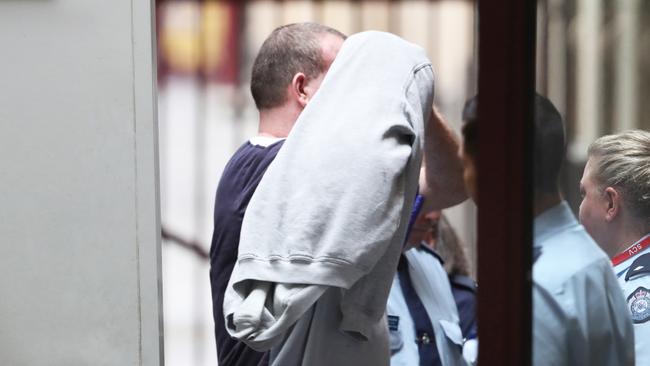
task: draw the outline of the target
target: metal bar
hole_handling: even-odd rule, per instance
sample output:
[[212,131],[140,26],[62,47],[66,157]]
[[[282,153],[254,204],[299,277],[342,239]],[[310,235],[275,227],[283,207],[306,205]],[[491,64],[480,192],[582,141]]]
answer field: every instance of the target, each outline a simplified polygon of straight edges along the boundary
[[202,260],[207,261],[209,260],[209,256],[208,252],[204,249],[204,245],[196,241],[192,241],[185,239],[181,237],[177,234],[170,231],[163,226],[161,231],[161,235],[162,239],[178,245],[186,249],[192,251],[196,255]]
[[478,114],[480,130],[479,150],[478,257],[478,281],[481,287],[478,292],[479,346],[479,365],[531,365],[531,273],[532,251],[532,121],[535,66],[536,2],[531,0],[492,0],[479,2],[479,94]]

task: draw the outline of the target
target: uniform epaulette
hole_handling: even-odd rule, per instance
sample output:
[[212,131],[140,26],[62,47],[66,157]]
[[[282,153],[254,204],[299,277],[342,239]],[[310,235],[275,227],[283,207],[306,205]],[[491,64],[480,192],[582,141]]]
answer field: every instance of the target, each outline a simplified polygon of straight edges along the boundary
[[533,264],[535,263],[537,259],[541,256],[542,252],[542,251],[541,247],[537,246],[533,246],[533,261],[532,259]]
[[457,275],[450,275],[449,278],[450,282],[455,285],[463,287],[472,292],[476,292],[477,290],[477,285],[475,281],[471,278],[467,276],[461,275],[455,274]]
[[628,281],[632,277],[643,274],[650,274],[650,252],[642,255],[635,259],[629,268],[625,277],[625,281]]

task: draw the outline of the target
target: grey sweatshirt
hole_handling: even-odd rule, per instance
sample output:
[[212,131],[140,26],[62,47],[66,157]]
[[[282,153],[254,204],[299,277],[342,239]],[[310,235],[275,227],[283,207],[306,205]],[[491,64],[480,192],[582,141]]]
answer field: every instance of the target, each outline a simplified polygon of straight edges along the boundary
[[302,113],[277,156],[266,172],[248,206],[242,226],[238,257],[225,295],[224,314],[230,334],[258,350],[272,349],[272,363],[279,365],[328,365],[332,364],[387,365],[390,359],[384,313],[388,295],[403,243],[421,166],[424,125],[430,117],[434,85],[432,67],[423,49],[389,33],[365,32],[348,37],[317,92]]

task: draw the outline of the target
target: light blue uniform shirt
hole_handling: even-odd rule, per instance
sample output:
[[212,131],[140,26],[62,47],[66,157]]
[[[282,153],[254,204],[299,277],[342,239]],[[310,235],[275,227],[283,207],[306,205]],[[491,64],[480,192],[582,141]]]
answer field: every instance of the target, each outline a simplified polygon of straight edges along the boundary
[[[635,268],[630,268],[633,262],[644,254],[650,253],[650,246],[631,257],[615,266],[614,270],[618,278],[626,302],[626,312],[632,316],[634,325],[635,339],[635,352],[637,365],[650,365],[650,279],[650,275],[647,271],[639,275],[630,277],[626,276],[629,270],[642,269],[636,267],[639,265],[635,263]],[[631,248],[648,237],[650,234],[648,234],[630,247]]]
[[[453,296],[447,275],[440,261],[425,248],[413,248],[403,253],[408,263],[408,269],[412,284],[426,311],[433,326],[437,350],[443,366],[458,365],[465,365],[462,355],[462,346],[463,342],[456,305]],[[397,273],[393,281],[387,305],[387,312],[389,325],[391,356],[391,365],[415,366],[420,365],[420,357],[416,340],[416,333],[414,321],[410,314],[399,278]]]
[[626,305],[608,258],[577,221],[566,202],[561,203],[537,216],[534,222],[534,245],[542,251],[533,267],[533,365],[588,365],[592,366],[634,365],[634,333],[631,320],[625,309]]

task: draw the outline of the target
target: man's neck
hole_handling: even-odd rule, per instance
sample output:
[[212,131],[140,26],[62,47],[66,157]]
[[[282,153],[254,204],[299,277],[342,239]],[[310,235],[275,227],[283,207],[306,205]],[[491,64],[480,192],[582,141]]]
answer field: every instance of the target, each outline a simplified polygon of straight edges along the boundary
[[259,113],[259,122],[258,135],[277,138],[284,138],[288,136],[300,113],[300,111],[290,107],[291,106],[281,106],[274,108],[261,110]]
[[563,199],[560,193],[539,193],[535,195],[534,206],[534,217],[538,216],[544,212],[556,206],[561,203]]

